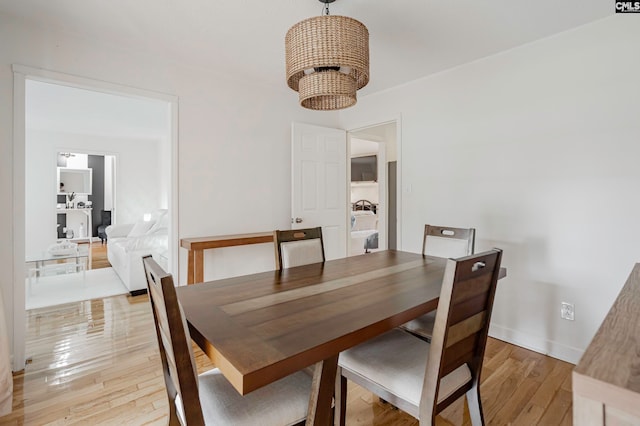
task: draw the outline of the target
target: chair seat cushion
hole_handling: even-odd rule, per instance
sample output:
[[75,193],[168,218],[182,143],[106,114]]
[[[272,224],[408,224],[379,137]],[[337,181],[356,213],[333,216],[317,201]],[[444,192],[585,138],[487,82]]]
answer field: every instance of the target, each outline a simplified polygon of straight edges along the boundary
[[[389,332],[341,353],[339,359],[339,366],[364,379],[371,382],[415,406],[419,406],[430,346],[427,342],[398,329],[394,329]],[[472,379],[469,367],[465,364],[441,379],[437,402],[441,402]]]
[[200,400],[206,425],[257,425],[263,426],[276,425],[290,425],[298,423],[306,418],[311,386],[311,377],[303,372],[298,372],[243,396],[236,391],[217,368],[198,375]]
[[432,311],[413,320],[402,325],[401,328],[402,328],[411,333],[416,335],[421,336],[430,340],[432,336],[435,322],[436,311]]

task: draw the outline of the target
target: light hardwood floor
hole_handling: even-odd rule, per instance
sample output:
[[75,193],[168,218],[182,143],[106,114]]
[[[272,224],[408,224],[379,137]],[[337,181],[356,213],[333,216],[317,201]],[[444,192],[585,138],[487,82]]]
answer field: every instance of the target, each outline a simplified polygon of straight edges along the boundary
[[[146,295],[136,297],[120,296],[28,311],[27,355],[32,359],[24,371],[15,375],[13,413],[0,419],[0,425],[87,424],[166,424],[167,404],[149,302]],[[489,424],[548,425],[571,425],[571,365],[491,338],[487,348],[481,388],[486,420]],[[361,388],[350,384],[348,396],[347,425],[418,425],[416,420],[372,396]],[[469,424],[469,417],[464,402],[450,407],[438,421],[440,425]],[[198,368],[201,372],[213,367],[207,357],[196,348]]]
[[91,269],[97,269],[106,268],[111,266],[107,259],[107,244],[102,244],[99,242],[95,243],[95,241],[91,246]]

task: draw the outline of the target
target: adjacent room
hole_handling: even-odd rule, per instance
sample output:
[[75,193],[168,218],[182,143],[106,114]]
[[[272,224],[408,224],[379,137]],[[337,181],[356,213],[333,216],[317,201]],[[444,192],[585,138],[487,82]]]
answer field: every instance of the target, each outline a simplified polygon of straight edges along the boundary
[[0,196],[5,203],[0,215],[0,425],[80,424],[535,425],[640,424],[640,389],[637,385],[640,287],[639,201],[640,17],[637,3],[598,0],[461,2],[310,0],[258,2],[136,2],[0,0]]
[[349,254],[355,255],[388,248],[396,249],[397,222],[396,218],[397,206],[397,133],[397,121],[392,121],[349,132],[350,158],[350,207],[351,225],[349,235]]
[[[27,310],[129,293],[145,286],[141,268],[129,268],[129,256],[137,266],[139,254],[148,252],[163,257],[165,266],[168,255],[167,232],[140,235],[124,240],[127,235],[119,235],[109,241],[106,228],[133,230],[127,224],[144,223],[150,229],[158,218],[153,213],[166,207],[170,192],[169,180],[160,173],[166,167],[170,153],[167,133],[168,123],[167,105],[157,101],[121,96],[49,82],[28,80],[26,84],[25,143],[25,257],[27,270],[25,304]],[[134,270],[141,285],[131,285],[130,269]],[[136,246],[134,250],[124,250],[125,246]]]

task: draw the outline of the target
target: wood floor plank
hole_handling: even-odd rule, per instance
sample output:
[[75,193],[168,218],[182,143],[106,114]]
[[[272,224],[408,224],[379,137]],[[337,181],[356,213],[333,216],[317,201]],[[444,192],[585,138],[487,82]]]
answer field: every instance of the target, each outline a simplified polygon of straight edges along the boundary
[[573,411],[571,408],[567,410],[567,412],[560,423],[561,426],[572,426],[573,424]]
[[544,365],[541,369],[540,363],[537,364],[539,368],[534,368],[529,377],[539,382],[540,385],[532,397],[520,411],[520,413],[515,420],[515,424],[536,424],[543,415],[563,382],[570,373],[573,365],[557,360],[546,357],[543,360]]
[[540,387],[540,383],[528,377],[527,377],[516,387],[515,391],[508,400],[504,401],[504,405],[491,420],[491,424],[512,424],[525,407],[530,399],[538,389]]
[[[572,374],[569,372],[563,382],[562,381],[561,389],[566,391],[570,393],[572,392]],[[571,370],[572,370],[574,366],[569,364],[571,366]]]
[[468,407],[464,398],[460,398],[440,413],[437,419],[442,422],[437,424],[450,425],[459,425],[464,423],[465,415],[469,417],[468,411]]
[[549,406],[540,420],[538,424],[541,425],[560,424],[568,411],[571,411],[572,405],[572,393],[560,388],[554,398],[549,405]]
[[91,269],[98,269],[112,267],[107,258],[107,244],[93,243],[95,244],[91,244]]
[[480,387],[480,391],[483,404],[484,418],[491,424],[492,420],[503,407],[505,402],[512,396],[518,386],[521,384],[525,377],[525,372],[529,367],[529,365],[521,363],[509,357],[496,372],[485,381]]
[[[504,344],[499,346],[500,349],[496,351],[495,355],[492,356],[486,359],[483,364],[483,370],[485,369],[495,371],[502,366],[502,365],[509,357],[514,347],[515,346],[504,342],[500,342]],[[498,340],[492,339],[488,339],[489,342]]]
[[[24,370],[14,376],[14,413],[0,418],[0,425],[23,425],[118,424],[151,425],[166,424],[168,407],[148,297],[144,295],[135,297],[120,296],[33,310],[27,312],[27,354],[31,361]],[[487,424],[542,425],[571,425],[571,365],[501,341],[489,338],[482,375],[481,393]],[[347,425],[417,426],[417,420],[389,404],[380,402],[378,398],[355,384],[349,382],[347,398]],[[437,417],[436,425],[471,425],[466,402],[462,399]],[[205,354],[194,344],[194,353],[199,373],[215,367]],[[106,259],[106,246],[103,250]]]

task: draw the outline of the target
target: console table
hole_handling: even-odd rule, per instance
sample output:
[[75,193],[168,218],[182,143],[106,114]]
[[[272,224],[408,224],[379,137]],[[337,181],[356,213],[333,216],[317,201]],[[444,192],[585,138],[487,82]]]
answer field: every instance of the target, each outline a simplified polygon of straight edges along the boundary
[[640,341],[640,269],[639,262],[634,268],[614,304],[573,372],[573,425],[589,426],[618,425],[640,425],[640,353],[637,346]]
[[[90,244],[92,241],[93,234],[92,215],[92,208],[57,208],[57,214],[66,214],[83,213],[87,219],[86,236],[80,236],[78,230],[78,235],[74,235],[75,236],[69,240],[76,241],[83,241],[87,240]],[[75,229],[73,233],[75,234]]]
[[188,261],[187,284],[199,283],[204,281],[204,250],[227,247],[265,243],[273,243],[273,232],[261,232],[256,233],[229,235],[207,237],[189,238],[184,238],[180,240],[180,246],[188,250]]

